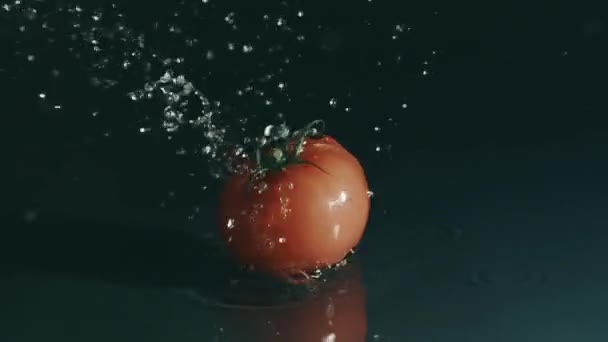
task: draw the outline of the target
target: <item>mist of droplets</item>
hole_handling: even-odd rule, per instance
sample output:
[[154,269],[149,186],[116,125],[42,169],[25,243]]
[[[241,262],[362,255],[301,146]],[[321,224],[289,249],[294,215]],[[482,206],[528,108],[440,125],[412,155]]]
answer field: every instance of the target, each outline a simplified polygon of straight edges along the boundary
[[[240,162],[253,147],[267,144],[286,137],[292,132],[289,122],[293,110],[314,101],[311,120],[326,117],[348,118],[363,117],[357,97],[365,94],[353,93],[351,89],[304,90],[293,71],[303,70],[301,61],[311,56],[333,53],[343,48],[345,32],[319,20],[318,13],[299,4],[280,1],[265,13],[220,9],[214,1],[176,2],[170,11],[141,20],[117,4],[110,3],[97,7],[66,2],[12,0],[0,5],[0,20],[16,35],[15,46],[10,48],[17,65],[14,74],[31,67],[50,79],[67,79],[68,72],[79,73],[98,94],[84,114],[99,120],[117,114],[105,112],[103,102],[110,95],[124,98],[126,105],[124,117],[125,124],[100,128],[100,139],[110,140],[119,134],[115,130],[128,128],[134,134],[142,136],[162,136],[171,141],[188,140],[175,148],[175,155],[206,159],[207,163],[200,163],[215,179],[236,171]],[[389,108],[370,120],[367,150],[380,156],[390,155],[393,144],[386,138],[410,111],[409,103],[397,96]],[[404,22],[395,22],[379,30],[376,22],[363,17],[359,24],[386,38],[388,46],[400,45],[418,30],[415,26]],[[69,95],[59,96],[49,83],[45,87],[34,85],[32,97],[56,115],[69,111],[71,99]],[[370,54],[362,67],[381,73],[412,59],[401,49],[394,48],[397,53]],[[438,50],[430,50],[414,61],[417,77],[431,80]],[[66,51],[70,57],[67,62],[46,56],[46,51]],[[367,90],[382,95],[388,85],[380,83]],[[204,192],[210,183],[206,180],[199,187]],[[215,30],[221,30],[221,39],[216,39]],[[180,139],[191,135],[195,139]]]
[[[230,141],[231,148],[238,150],[258,136],[260,132],[248,132],[245,126],[257,113],[240,112],[238,120],[231,120],[231,126],[235,123],[241,127],[228,127],[217,118],[225,115],[217,102],[207,97],[198,84],[202,78],[200,72],[193,73],[193,65],[216,59],[220,54],[241,52],[244,56],[261,52],[269,57],[279,54],[270,68],[262,57],[258,65],[261,74],[249,73],[250,78],[243,84],[235,84],[237,96],[243,97],[249,94],[261,98],[263,104],[272,111],[282,95],[287,102],[291,101],[284,75],[286,67],[302,56],[297,49],[285,54],[285,44],[305,42],[306,37],[292,26],[310,18],[303,9],[282,2],[284,14],[264,14],[259,19],[270,30],[283,33],[285,39],[273,43],[264,41],[260,35],[243,34],[242,21],[244,14],[233,11],[215,13],[218,24],[227,25],[230,31],[235,32],[234,38],[224,42],[224,47],[211,44],[206,47],[201,35],[182,25],[187,18],[186,9],[203,14],[213,9],[214,4],[204,1],[192,6],[182,3],[176,7],[171,19],[151,22],[136,28],[130,23],[134,21],[114,3],[102,8],[92,8],[74,4],[62,4],[56,8],[49,1],[29,1],[15,0],[1,6],[4,12],[21,17],[22,21],[16,21],[19,33],[33,30],[45,32],[49,46],[67,38],[67,50],[87,68],[90,85],[104,89],[119,87],[132,89],[126,95],[137,102],[160,97],[162,104],[157,116],[150,114],[138,129],[139,133],[154,133],[159,128],[170,134],[177,134],[183,126],[198,127],[203,140],[198,148],[201,154],[215,158],[221,154],[222,145],[228,144],[227,129],[232,129],[242,135],[235,141]],[[404,39],[415,30],[412,26],[398,21],[385,33],[395,40]],[[335,49],[340,39],[340,32],[316,25],[325,34],[327,42],[321,44],[321,49]],[[341,110],[347,114],[355,109],[338,95],[326,99],[329,110]],[[420,76],[431,76],[431,58],[438,53],[433,49],[427,59],[421,61]],[[191,61],[170,51],[199,51],[199,61]],[[175,49],[162,49],[158,42],[160,36],[165,40],[170,39]],[[19,51],[28,62],[36,63],[39,57],[34,53]],[[280,125],[286,123],[284,113],[277,111],[274,116],[282,119],[267,124]],[[44,91],[36,94],[41,101],[52,101],[52,96]],[[189,113],[192,101],[199,101],[198,113]],[[51,103],[53,109],[62,110],[62,103]],[[383,67],[388,61],[376,60],[376,67]],[[381,135],[382,127],[375,126],[374,131]],[[51,73],[59,75],[61,70],[52,68]],[[369,26],[374,23],[364,19]],[[398,63],[403,55],[397,55]],[[267,133],[261,139],[268,139]],[[402,103],[403,110],[408,104]]]
[[[146,82],[143,87],[128,93],[129,98],[134,102],[153,99],[158,96],[164,106],[162,113],[161,127],[167,134],[177,133],[181,127],[189,126],[199,129],[206,142],[202,147],[198,147],[202,154],[215,158],[219,156],[224,145],[227,128],[222,126],[215,120],[219,113],[220,102],[213,103],[208,99],[183,75],[175,75],[172,70],[167,70],[158,80]],[[153,129],[148,127],[141,127],[139,133],[147,133]],[[190,105],[194,102],[196,103],[196,107]],[[196,112],[193,112],[192,108],[196,108]]]
[[[246,127],[255,113],[238,112],[227,120],[219,102],[211,100],[195,85],[201,80],[201,75],[188,70],[192,68],[192,62],[187,63],[186,58],[163,50],[151,35],[173,35],[175,45],[184,51],[197,48],[201,51],[201,60],[214,60],[219,52],[217,46],[207,48],[200,46],[200,39],[192,36],[180,24],[180,12],[173,13],[176,20],[152,22],[146,30],[134,28],[130,23],[130,18],[115,4],[102,8],[89,8],[75,4],[64,4],[52,9],[50,1],[16,1],[0,6],[17,25],[17,31],[24,33],[30,31],[43,32],[48,45],[52,47],[59,42],[84,66],[90,85],[103,91],[118,88],[125,91],[125,95],[137,104],[152,101],[159,103],[158,113],[149,113],[141,119],[137,132],[141,134],[155,134],[160,130],[171,138],[187,128],[196,130],[200,139],[197,148],[179,148],[177,154],[199,154],[217,162],[210,167],[212,175],[219,177],[230,168],[215,166],[221,163],[225,166],[234,164],[234,158],[246,158],[245,149],[249,143],[263,144],[284,136],[288,131],[283,113],[276,113],[272,124],[267,122],[264,134],[256,130],[249,132]],[[235,85],[239,96],[253,95],[262,98],[265,105],[271,107],[275,102],[270,91],[263,91],[263,86],[273,80],[277,92],[284,92],[288,84],[278,76],[283,70],[280,66],[277,70],[252,77],[245,86]],[[228,41],[225,49],[232,52],[238,48],[243,54],[252,54],[256,49],[253,41],[244,42]],[[63,103],[54,103],[51,89],[36,93],[37,98],[55,110],[62,110]],[[235,12],[225,14],[224,21],[234,31],[240,30]],[[14,53],[30,63],[38,62],[37,53],[18,50]],[[285,32],[291,31],[285,18],[279,17],[273,20],[276,27]],[[267,54],[282,50],[281,45],[272,44],[267,49]],[[51,68],[50,74],[57,77],[63,73],[59,68]],[[103,112],[94,109],[91,116],[103,116]],[[103,131],[103,137],[112,137],[112,131]],[[262,20],[269,21],[273,18],[266,14]],[[228,139],[228,129],[232,134]]]

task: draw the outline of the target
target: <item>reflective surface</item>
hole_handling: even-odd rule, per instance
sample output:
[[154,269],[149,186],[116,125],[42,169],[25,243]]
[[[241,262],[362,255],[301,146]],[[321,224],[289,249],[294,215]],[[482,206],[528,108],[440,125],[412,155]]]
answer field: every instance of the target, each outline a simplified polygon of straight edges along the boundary
[[[604,228],[608,222],[604,212],[606,164],[603,144],[560,144],[529,146],[525,149],[483,150],[444,154],[410,154],[409,177],[400,181],[412,196],[406,196],[389,181],[400,173],[386,173],[385,188],[378,181],[375,205],[381,207],[374,214],[354,265],[361,267],[362,284],[345,273],[346,284],[330,279],[326,290],[313,299],[302,293],[288,294],[283,287],[261,286],[254,280],[243,284],[218,252],[213,240],[165,230],[115,224],[88,224],[84,221],[57,219],[45,225],[45,215],[40,213],[34,224],[20,224],[2,240],[3,261],[7,261],[1,287],[2,322],[9,322],[1,332],[3,340],[29,341],[41,338],[75,340],[194,340],[239,341],[244,334],[283,342],[282,336],[314,336],[334,333],[359,338],[366,323],[370,341],[399,341],[405,338],[472,341],[529,339],[569,341],[581,338],[600,342],[605,336],[603,319],[608,298],[603,291],[608,280],[600,265],[606,256]],[[297,299],[297,305],[282,307],[286,298]],[[328,310],[335,316],[333,326],[329,325]],[[216,302],[231,304],[231,308],[219,308]],[[150,211],[147,220],[157,215]]]

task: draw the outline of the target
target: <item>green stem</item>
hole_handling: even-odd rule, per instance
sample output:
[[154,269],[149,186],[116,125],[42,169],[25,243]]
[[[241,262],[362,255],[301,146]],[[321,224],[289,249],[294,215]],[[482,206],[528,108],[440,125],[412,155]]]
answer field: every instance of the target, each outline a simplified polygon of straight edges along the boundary
[[274,158],[274,162],[277,164],[282,164],[285,160],[285,155],[282,149],[280,148],[273,148],[272,151],[272,157]]
[[[303,150],[303,146],[306,138],[317,134],[321,134],[325,129],[325,124],[323,120],[316,120],[311,122],[307,125],[301,130],[295,132],[292,138],[295,139],[297,138],[298,144],[296,145],[295,154],[296,157],[300,155]],[[315,129],[316,124],[321,126],[320,130]]]
[[[290,165],[301,164],[307,164],[313,166],[326,173],[327,172],[314,163],[300,159],[299,156],[303,152],[306,139],[310,137],[322,135],[322,133],[325,129],[325,124],[323,120],[315,120],[306,125],[303,129],[296,131],[288,138],[278,143],[274,146],[265,154],[263,150],[266,147],[259,145],[255,151],[255,159],[256,165],[250,176],[249,184],[250,188],[255,180],[263,175],[267,172],[279,171],[284,169]],[[295,142],[295,149],[290,147]]]

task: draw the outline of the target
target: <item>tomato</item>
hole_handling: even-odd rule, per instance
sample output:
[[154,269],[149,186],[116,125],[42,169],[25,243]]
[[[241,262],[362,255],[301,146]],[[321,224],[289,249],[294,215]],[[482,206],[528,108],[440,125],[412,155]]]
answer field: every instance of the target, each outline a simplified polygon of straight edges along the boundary
[[288,280],[300,279],[305,280],[311,272],[341,262],[345,257],[361,240],[368,219],[370,204],[367,181],[362,167],[356,158],[332,137],[326,136],[315,138],[307,136],[297,142],[292,140],[282,147],[265,152],[266,164],[270,163],[272,167],[256,175],[253,171],[261,169],[264,159],[258,158],[251,171],[233,175],[227,179],[219,201],[219,228],[229,254],[239,263],[257,271]]

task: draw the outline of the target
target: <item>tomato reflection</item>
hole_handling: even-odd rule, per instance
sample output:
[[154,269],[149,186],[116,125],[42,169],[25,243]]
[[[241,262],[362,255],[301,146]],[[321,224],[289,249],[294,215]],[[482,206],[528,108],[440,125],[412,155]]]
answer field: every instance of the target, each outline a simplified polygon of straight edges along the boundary
[[293,302],[268,306],[250,306],[236,307],[223,310],[224,320],[223,324],[224,334],[228,341],[240,341],[269,342],[274,341],[307,342],[311,341],[332,342],[352,342],[365,341],[367,330],[366,295],[362,281],[360,269],[357,265],[351,264],[337,271],[325,282],[320,282],[313,285],[313,289],[303,299]]

